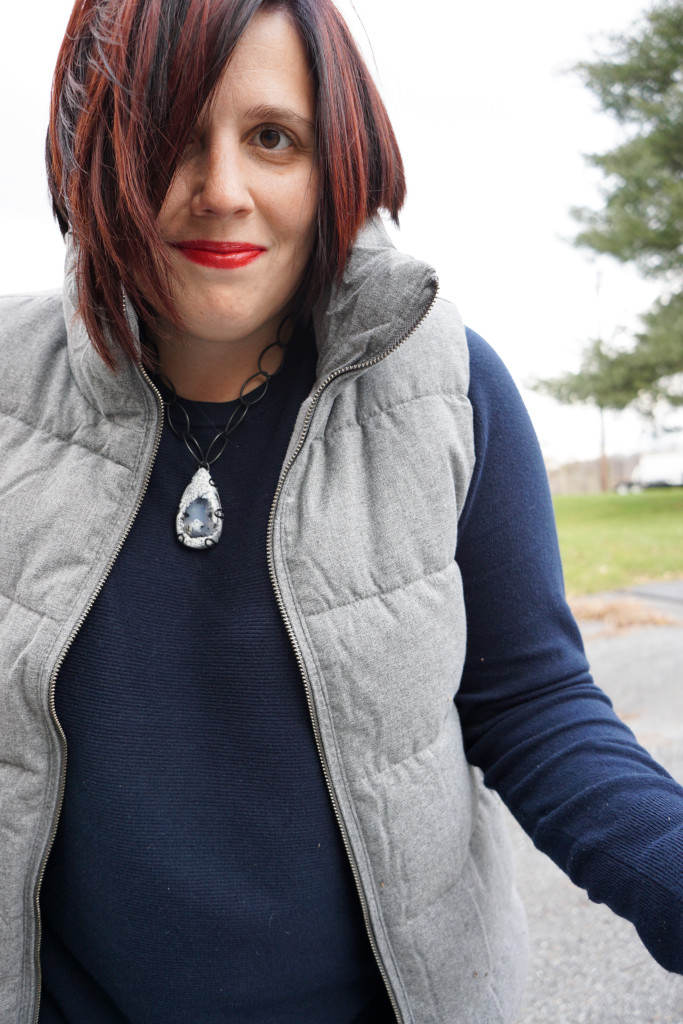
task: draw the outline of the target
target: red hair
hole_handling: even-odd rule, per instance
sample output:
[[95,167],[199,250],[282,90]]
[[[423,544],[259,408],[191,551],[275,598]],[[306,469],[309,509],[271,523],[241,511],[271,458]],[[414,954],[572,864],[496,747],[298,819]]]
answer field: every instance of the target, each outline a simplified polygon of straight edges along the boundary
[[250,21],[259,10],[278,9],[287,13],[303,41],[314,80],[316,103],[316,138],[319,187],[316,241],[300,294],[302,312],[308,313],[327,287],[341,278],[354,236],[367,218],[384,208],[396,221],[405,196],[403,164],[391,123],[373,80],[346,25],[331,0],[76,0],[61,48],[54,77],[46,153],[47,169],[54,210],[63,232],[71,228],[76,242],[79,310],[94,345],[107,364],[113,367],[121,350],[133,360],[140,357],[123,308],[122,289],[128,293],[142,319],[152,326],[158,310],[182,330],[170,291],[171,263],[155,222],[186,142],[198,117],[216,89],[225,66]]

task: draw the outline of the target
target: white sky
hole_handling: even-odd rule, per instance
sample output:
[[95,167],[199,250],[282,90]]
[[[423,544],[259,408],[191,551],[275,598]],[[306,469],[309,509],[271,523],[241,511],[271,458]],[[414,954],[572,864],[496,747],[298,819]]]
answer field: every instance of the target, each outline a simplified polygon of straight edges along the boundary
[[[554,5],[545,0],[491,0],[484,4],[449,4],[436,0],[338,0],[368,58],[391,114],[406,163],[409,195],[396,244],[436,266],[444,295],[457,303],[467,323],[492,342],[522,388],[546,456],[552,461],[596,457],[598,448],[597,414],[593,409],[564,408],[523,388],[530,379],[577,368],[581,347],[601,329],[604,338],[633,326],[658,292],[655,285],[641,281],[635,272],[603,257],[599,260],[600,302],[596,298],[597,263],[567,244],[576,228],[568,212],[573,205],[599,205],[599,176],[587,168],[580,154],[607,149],[618,140],[617,128],[598,111],[591,95],[567,69],[578,60],[591,57],[609,31],[624,31],[643,9],[643,0],[576,0]],[[4,7],[0,43],[0,116],[4,157],[0,165],[0,222],[5,243],[0,252],[0,293],[59,287],[63,255],[61,238],[48,207],[43,168],[43,146],[52,71],[72,0],[40,0]],[[608,416],[608,450],[625,452],[650,447],[653,443],[641,420],[630,414]]]

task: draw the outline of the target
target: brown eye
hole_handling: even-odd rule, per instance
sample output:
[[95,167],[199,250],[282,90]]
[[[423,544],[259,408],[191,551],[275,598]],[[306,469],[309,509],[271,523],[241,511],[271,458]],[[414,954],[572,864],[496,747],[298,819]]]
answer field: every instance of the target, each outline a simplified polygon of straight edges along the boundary
[[281,137],[279,132],[271,129],[268,129],[261,132],[261,140],[265,148],[273,149],[277,148],[279,142]]
[[273,128],[266,128],[258,131],[255,137],[261,147],[267,150],[274,151],[279,151],[289,148],[291,144],[290,138],[281,131]]

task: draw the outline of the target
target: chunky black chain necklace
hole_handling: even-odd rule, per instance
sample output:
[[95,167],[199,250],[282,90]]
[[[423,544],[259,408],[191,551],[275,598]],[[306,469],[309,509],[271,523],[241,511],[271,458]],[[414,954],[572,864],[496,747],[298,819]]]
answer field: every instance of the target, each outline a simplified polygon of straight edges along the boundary
[[[179,398],[171,381],[159,372],[159,376],[171,393],[171,397],[164,400],[166,420],[173,434],[182,440],[199,466],[182,494],[175,522],[177,540],[184,546],[196,549],[212,548],[217,544],[222,534],[224,514],[219,493],[209,469],[222,455],[232,434],[244,419],[251,407],[261,401],[267,392],[269,383],[283,368],[288,342],[283,342],[281,335],[287,317],[279,326],[275,341],[267,345],[259,355],[256,371],[247,378],[241,386],[236,406],[231,413],[226,424],[213,438],[204,452],[192,431],[189,414]],[[267,353],[277,347],[283,352],[278,367],[271,373],[264,368],[263,363]]]

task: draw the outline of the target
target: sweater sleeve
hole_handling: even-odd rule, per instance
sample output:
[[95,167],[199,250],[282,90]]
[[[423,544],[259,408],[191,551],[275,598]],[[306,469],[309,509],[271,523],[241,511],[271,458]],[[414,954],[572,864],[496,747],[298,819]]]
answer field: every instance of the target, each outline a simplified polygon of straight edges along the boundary
[[631,921],[653,957],[668,970],[683,973],[683,788],[642,748],[591,678],[578,628],[566,603],[552,507],[540,450],[521,398],[501,362],[481,338],[468,330],[471,366],[470,397],[474,412],[476,466],[461,520],[456,557],[462,573],[468,624],[466,663],[457,699],[468,760],[483,770],[485,783],[496,790],[540,850],[550,856],[591,898]]

